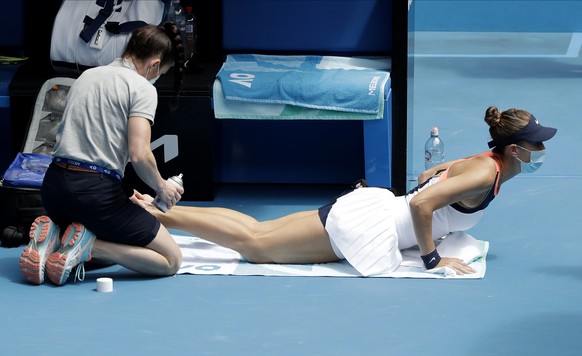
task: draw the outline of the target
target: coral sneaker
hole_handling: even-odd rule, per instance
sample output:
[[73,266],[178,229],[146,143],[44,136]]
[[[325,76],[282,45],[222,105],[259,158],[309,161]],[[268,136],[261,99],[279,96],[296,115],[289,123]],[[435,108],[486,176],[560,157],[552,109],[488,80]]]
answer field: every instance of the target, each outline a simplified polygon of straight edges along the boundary
[[58,241],[60,230],[58,226],[47,216],[38,216],[32,224],[30,230],[30,242],[24,249],[21,254],[20,261],[20,271],[28,282],[39,285],[44,282],[45,274],[45,264],[50,255],[58,249],[59,245]]
[[[95,235],[79,223],[72,223],[66,230],[61,240],[61,247],[55,252],[50,255],[46,264],[46,272],[50,281],[59,286],[65,283],[72,269],[77,267],[76,279],[84,280],[84,273],[83,263],[91,259],[91,252],[95,239]],[[83,276],[79,277],[81,271]]]

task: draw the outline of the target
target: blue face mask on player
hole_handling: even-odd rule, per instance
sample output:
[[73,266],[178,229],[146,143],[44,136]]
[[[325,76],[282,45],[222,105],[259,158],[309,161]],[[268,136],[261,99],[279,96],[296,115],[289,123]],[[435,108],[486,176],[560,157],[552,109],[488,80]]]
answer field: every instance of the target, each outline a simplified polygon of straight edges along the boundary
[[530,159],[527,163],[520,160],[516,155],[516,159],[520,162],[521,169],[521,173],[532,173],[536,171],[541,167],[545,157],[546,150],[532,151],[526,149],[518,145],[516,146],[521,149],[530,153]]

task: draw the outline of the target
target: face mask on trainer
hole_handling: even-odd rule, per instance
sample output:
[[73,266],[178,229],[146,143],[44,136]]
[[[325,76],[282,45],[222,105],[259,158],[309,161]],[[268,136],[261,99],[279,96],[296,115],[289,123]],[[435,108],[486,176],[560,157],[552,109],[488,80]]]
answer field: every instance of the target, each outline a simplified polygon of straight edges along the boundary
[[[160,66],[158,63],[157,70],[157,76],[149,80],[149,82],[153,85],[158,80],[160,76],[159,72],[160,68]],[[150,71],[149,67],[146,76],[146,77],[149,76]]]

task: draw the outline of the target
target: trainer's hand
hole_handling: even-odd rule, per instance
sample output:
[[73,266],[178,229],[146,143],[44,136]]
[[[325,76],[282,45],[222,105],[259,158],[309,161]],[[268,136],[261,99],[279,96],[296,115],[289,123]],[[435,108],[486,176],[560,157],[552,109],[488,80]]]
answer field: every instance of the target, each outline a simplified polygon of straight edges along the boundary
[[458,274],[471,274],[477,272],[473,268],[466,264],[463,260],[456,258],[441,257],[439,264],[434,268],[444,267],[448,267],[454,270]]
[[181,199],[181,196],[184,192],[184,188],[175,184],[170,182],[169,180],[165,180],[160,188],[157,193],[166,204],[169,210]]

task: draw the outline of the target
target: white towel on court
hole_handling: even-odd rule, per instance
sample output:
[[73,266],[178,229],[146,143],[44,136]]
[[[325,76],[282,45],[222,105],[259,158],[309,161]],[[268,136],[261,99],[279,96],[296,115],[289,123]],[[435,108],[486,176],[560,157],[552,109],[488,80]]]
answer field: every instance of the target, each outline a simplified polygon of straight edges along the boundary
[[[181,235],[173,235],[181,249],[184,257],[183,262],[178,274],[244,275],[265,276],[304,276],[347,277],[363,277],[346,261],[317,264],[255,264],[247,262],[237,252],[196,237]],[[466,262],[477,272],[466,275],[459,275],[449,268],[440,268],[427,271],[423,266],[418,248],[411,248],[402,251],[403,261],[395,271],[389,273],[371,276],[375,277],[406,278],[438,278],[479,279],[484,277],[486,269],[486,261],[489,245],[487,241],[478,240],[465,232],[453,233],[438,241],[438,249],[441,256],[461,258]]]

